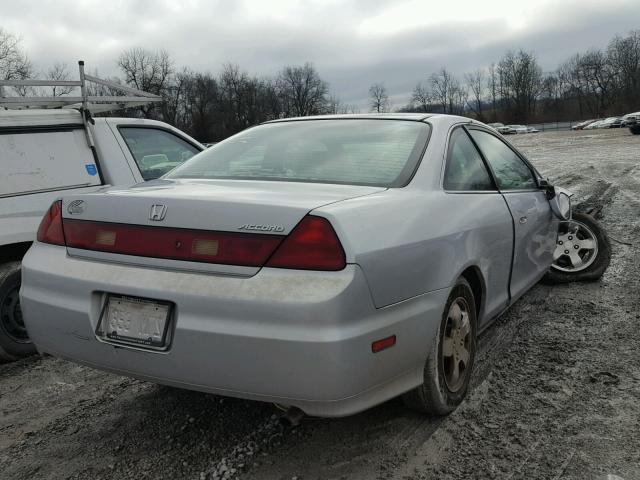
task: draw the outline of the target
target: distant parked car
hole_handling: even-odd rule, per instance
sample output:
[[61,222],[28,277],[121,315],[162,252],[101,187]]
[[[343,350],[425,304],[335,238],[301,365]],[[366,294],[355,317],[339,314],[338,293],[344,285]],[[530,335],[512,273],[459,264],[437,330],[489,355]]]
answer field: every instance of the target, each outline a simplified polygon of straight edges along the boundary
[[601,129],[616,128],[620,128],[623,124],[623,119],[620,117],[607,117],[609,118],[602,119],[594,122],[583,128],[586,129]]
[[527,126],[527,133],[538,133],[541,131],[533,127]]
[[620,117],[609,117],[602,121],[602,123],[597,127],[600,128],[620,128],[622,127],[624,122],[622,118]]
[[584,129],[590,125],[591,124],[597,121],[598,120],[592,119],[588,120],[586,120],[579,123],[571,127],[572,130],[580,130]]
[[625,115],[623,118],[624,126],[629,128],[630,132],[635,135],[640,134],[640,112],[636,112]]
[[513,133],[518,134],[524,134],[528,133],[527,127],[523,125],[508,125],[507,127],[514,131],[513,132]]
[[583,130],[588,130],[600,128],[600,126],[604,120],[602,119],[597,120],[593,121],[587,125],[583,127]]
[[490,127],[494,129],[500,133],[504,135],[510,134],[514,134],[515,132],[510,126],[506,126],[501,123],[498,122],[494,123],[488,124]]

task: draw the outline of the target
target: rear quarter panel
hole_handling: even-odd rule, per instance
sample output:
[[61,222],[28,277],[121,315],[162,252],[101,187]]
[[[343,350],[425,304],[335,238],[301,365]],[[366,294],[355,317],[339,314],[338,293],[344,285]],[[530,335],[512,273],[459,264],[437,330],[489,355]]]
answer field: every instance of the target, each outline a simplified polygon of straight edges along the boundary
[[342,241],[349,261],[359,264],[364,271],[377,309],[431,291],[451,287],[462,271],[470,265],[480,268],[488,292],[485,312],[499,310],[506,302],[512,250],[512,230],[511,219],[505,203],[499,194],[451,194],[440,191],[422,191],[415,189],[391,189],[384,192],[323,207],[316,212],[329,218]]
[[389,189],[383,192],[322,207],[314,212],[329,218],[343,243],[348,261],[359,264],[364,271],[377,309],[435,290],[450,288],[467,267],[474,266],[480,270],[485,291],[480,314],[481,322],[497,314],[508,302],[508,288],[513,242],[513,224],[508,208],[500,193],[447,193],[440,187],[450,130],[457,125],[469,123],[469,119],[447,116],[433,116],[428,121],[433,128],[430,140],[422,160],[412,180],[406,187]]

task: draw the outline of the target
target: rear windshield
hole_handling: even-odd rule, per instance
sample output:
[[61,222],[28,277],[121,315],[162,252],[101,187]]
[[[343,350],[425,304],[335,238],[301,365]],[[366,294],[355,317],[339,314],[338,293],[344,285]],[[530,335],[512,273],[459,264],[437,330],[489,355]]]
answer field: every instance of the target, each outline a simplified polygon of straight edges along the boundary
[[429,135],[429,126],[422,122],[399,120],[342,119],[338,120],[308,120],[266,124],[249,129],[230,138],[199,154],[168,174],[165,178],[241,179],[309,182],[384,186],[403,186],[408,182],[421,156]]

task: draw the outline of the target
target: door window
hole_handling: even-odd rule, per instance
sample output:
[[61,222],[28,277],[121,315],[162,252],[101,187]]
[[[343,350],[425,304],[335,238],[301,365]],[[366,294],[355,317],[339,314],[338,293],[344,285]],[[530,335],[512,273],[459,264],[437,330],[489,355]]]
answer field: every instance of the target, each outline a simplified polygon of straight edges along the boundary
[[485,132],[477,130],[471,130],[470,134],[476,142],[493,170],[500,190],[513,190],[536,189],[538,184],[532,171],[516,153],[503,142],[495,136]]
[[200,151],[198,148],[170,132],[155,128],[125,127],[120,127],[119,130],[136,162],[144,180],[150,180],[158,178],[186,161]]
[[444,181],[444,189],[452,191],[470,191],[495,190],[492,180],[488,172],[478,151],[464,129],[458,127],[451,135],[448,158],[445,170]]

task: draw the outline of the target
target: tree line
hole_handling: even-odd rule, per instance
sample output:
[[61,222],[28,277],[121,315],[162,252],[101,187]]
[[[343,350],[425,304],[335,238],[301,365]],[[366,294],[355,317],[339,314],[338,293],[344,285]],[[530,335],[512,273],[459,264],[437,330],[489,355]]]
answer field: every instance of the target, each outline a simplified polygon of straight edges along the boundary
[[[374,112],[387,112],[391,111],[448,113],[470,116],[486,122],[523,123],[584,119],[640,110],[640,29],[623,36],[615,36],[604,49],[591,49],[574,55],[561,64],[555,71],[544,73],[534,53],[522,50],[506,52],[498,62],[458,76],[445,67],[425,76],[415,87],[406,105],[393,109],[388,91],[383,82],[375,82],[368,89],[368,109]],[[116,61],[120,75],[110,80],[161,96],[163,102],[125,111],[123,115],[159,119],[174,125],[202,141],[218,141],[257,123],[278,118],[335,113],[359,113],[358,106],[343,103],[311,63],[285,66],[273,76],[254,76],[233,64],[224,64],[219,74],[194,71],[188,68],[178,68],[167,51],[133,48],[122,52]],[[65,63],[56,63],[44,71],[37,71],[22,48],[18,37],[0,28],[0,79],[23,79],[43,76],[48,79],[65,80],[74,77]],[[71,93],[71,88],[55,87],[45,94],[57,96]],[[104,87],[94,87],[92,94],[117,94]],[[34,89],[17,88],[14,93],[20,95],[32,94]]]
[[490,122],[518,123],[560,121],[594,118],[627,113],[640,110],[640,29],[625,36],[614,36],[605,49],[591,49],[575,54],[563,63],[554,71],[544,73],[534,53],[522,50],[507,52],[497,63],[469,72],[458,78],[445,67],[427,77],[414,88],[410,102],[399,111],[424,111],[466,115]]

